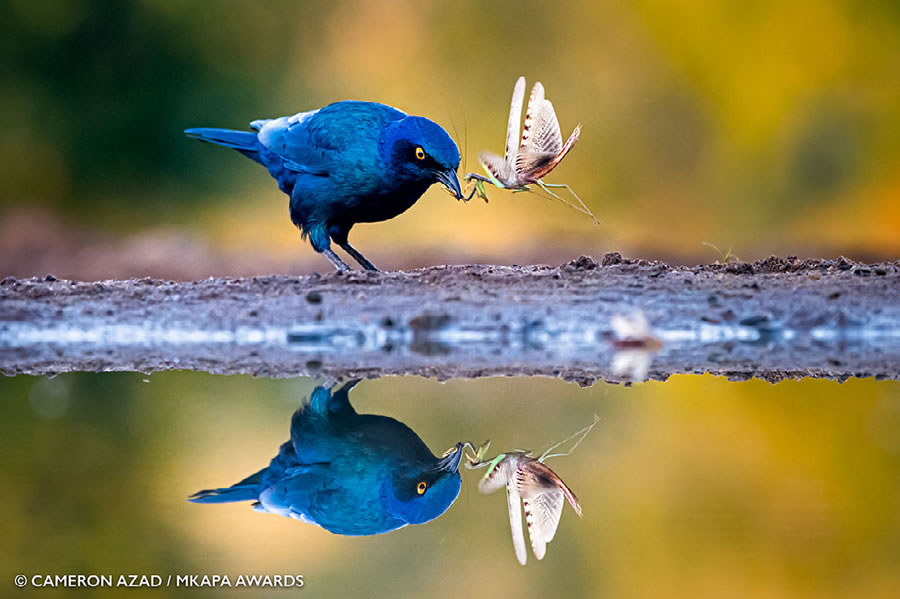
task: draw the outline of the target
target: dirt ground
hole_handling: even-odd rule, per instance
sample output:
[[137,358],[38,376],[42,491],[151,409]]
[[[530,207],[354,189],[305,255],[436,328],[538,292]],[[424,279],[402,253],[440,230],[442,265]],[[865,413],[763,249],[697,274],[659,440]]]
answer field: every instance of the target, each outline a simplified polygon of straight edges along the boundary
[[247,373],[262,376],[320,375],[333,378],[409,374],[446,378],[497,375],[547,375],[585,384],[629,380],[611,367],[614,355],[612,317],[638,310],[646,316],[664,346],[653,358],[648,377],[662,380],[675,373],[711,372],[737,379],[756,377],[771,381],[808,376],[844,379],[852,376],[900,379],[900,261],[865,265],[847,260],[802,260],[774,257],[755,262],[673,267],[661,262],[625,259],[615,252],[596,260],[585,256],[557,267],[443,266],[408,271],[328,273],[324,275],[217,278],[188,282],[139,279],[90,282],[7,277],[0,282],[0,370],[7,374],[48,374],[71,371],[195,369],[224,374]]

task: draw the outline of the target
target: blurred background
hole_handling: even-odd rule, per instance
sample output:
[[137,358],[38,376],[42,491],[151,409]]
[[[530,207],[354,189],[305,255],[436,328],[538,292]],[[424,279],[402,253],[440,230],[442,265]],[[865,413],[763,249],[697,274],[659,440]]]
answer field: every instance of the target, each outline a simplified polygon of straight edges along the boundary
[[[607,385],[584,388],[549,379],[487,379],[442,383],[410,377],[363,381],[350,396],[358,412],[389,415],[408,425],[438,454],[459,440],[492,440],[492,451],[527,448],[540,451],[600,417],[601,422],[573,454],[549,462],[579,496],[585,513],[582,520],[567,506],[545,559],[520,566],[514,556],[504,493],[479,495],[475,484],[483,471],[463,471],[463,487],[457,502],[436,521],[373,537],[341,537],[296,521],[253,511],[248,504],[198,505],[185,501],[196,490],[232,483],[266,465],[288,436],[290,416],[315,381],[214,377],[204,373],[124,374],[65,374],[53,379],[18,378],[1,381],[6,401],[0,402],[0,528],[0,586],[11,589],[14,574],[106,573],[173,574],[302,574],[311,597],[496,597],[893,598],[900,585],[900,407],[897,382],[871,380],[732,383],[708,376],[678,376],[629,388]],[[235,596],[236,589],[171,589],[171,596]],[[77,596],[109,596],[116,589],[77,589]],[[40,597],[71,596],[73,589],[40,589]],[[252,596],[289,596],[294,590],[261,591]]]
[[[232,151],[187,140],[181,132],[189,126],[245,127],[251,119],[284,115],[351,98],[380,101],[438,121],[460,141],[466,171],[478,171],[478,150],[502,151],[512,85],[520,74],[544,83],[565,135],[582,122],[582,140],[547,181],[571,184],[603,222],[598,226],[563,206],[532,195],[490,190],[491,202],[456,203],[437,187],[396,220],[354,228],[353,243],[383,269],[474,262],[551,264],[606,251],[683,263],[783,255],[895,260],[900,252],[900,6],[893,0],[798,2],[525,1],[349,2],[138,0],[0,0],[0,276],[46,275],[86,279],[139,276],[174,278],[329,271],[289,223],[287,199],[261,167]],[[268,463],[288,434],[290,415],[316,382],[174,372],[157,374],[90,373],[0,380],[0,589],[17,573],[303,574],[313,596],[722,597],[894,597],[900,581],[900,383],[869,380],[734,383],[706,376],[678,376],[629,388],[601,385],[585,389],[545,379],[449,381],[396,378],[363,382],[352,396],[359,411],[389,415],[410,425],[436,453],[463,439],[493,439],[495,449],[542,448],[602,416],[602,422],[575,454],[552,463],[583,500],[583,521],[567,508],[544,561],[520,568],[513,555],[503,494],[480,497],[468,472],[458,502],[436,522],[377,537],[350,539],[250,509],[248,505],[200,506],[184,501],[195,490],[234,482]],[[219,594],[191,589],[194,598]]]
[[5,0],[0,3],[0,174],[0,273],[88,278],[143,276],[190,278],[226,274],[295,273],[329,269],[300,239],[288,217],[287,200],[262,168],[232,151],[187,140],[181,132],[188,126],[246,127],[251,119],[291,114],[348,98],[380,101],[438,121],[459,140],[466,170],[479,172],[478,150],[502,151],[511,90],[518,75],[543,82],[557,110],[564,136],[582,122],[582,141],[547,181],[570,183],[603,222],[598,226],[562,205],[531,195],[492,190],[490,202],[457,203],[435,187],[407,213],[389,222],[356,227],[354,243],[384,269],[464,262],[557,263],[585,254],[617,250],[627,255],[690,263],[714,261],[729,253],[748,260],[773,254],[830,257],[840,254],[867,261],[896,257],[900,251],[900,6],[893,0],[802,2],[748,1],[672,3],[652,0],[547,2],[399,2],[391,0],[314,2],[217,0],[201,3],[179,0]]

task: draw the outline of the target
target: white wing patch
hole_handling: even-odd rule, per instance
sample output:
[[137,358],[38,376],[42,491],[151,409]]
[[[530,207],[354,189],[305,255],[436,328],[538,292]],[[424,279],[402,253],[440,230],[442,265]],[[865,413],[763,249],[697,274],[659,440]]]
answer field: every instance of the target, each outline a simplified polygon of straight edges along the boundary
[[490,493],[502,487],[507,485],[512,478],[515,471],[515,459],[504,454],[500,454],[492,462],[478,484],[478,488],[481,493]]
[[316,114],[320,109],[310,111],[301,112],[294,115],[270,119],[261,119],[251,122],[251,128],[258,131],[258,138],[261,144],[270,149],[276,149],[281,143],[281,136],[286,128],[299,124]]
[[505,161],[511,166],[515,158],[515,154],[517,150],[519,138],[519,126],[520,122],[526,82],[524,77],[519,77],[514,87],[511,103],[508,124],[505,154]]
[[522,494],[526,517],[532,549],[537,559],[543,559],[546,551],[546,545],[554,538],[560,519],[564,502],[563,493],[557,489],[547,489],[530,496]]
[[523,147],[536,151],[557,154],[561,151],[563,145],[560,127],[552,103],[548,100],[543,100],[537,111],[533,126],[532,136]]
[[527,561],[527,554],[522,523],[520,496],[517,485],[514,480],[510,480],[507,486],[507,492],[508,506],[512,538],[515,552],[518,560],[521,565],[525,565]]
[[535,120],[541,107],[545,100],[545,95],[543,86],[540,82],[536,82],[532,89],[526,113],[522,137],[520,147],[526,147],[534,132]]
[[479,152],[479,160],[488,175],[498,183],[500,187],[507,187],[514,186],[515,182],[514,166],[512,166],[502,158],[488,151]]

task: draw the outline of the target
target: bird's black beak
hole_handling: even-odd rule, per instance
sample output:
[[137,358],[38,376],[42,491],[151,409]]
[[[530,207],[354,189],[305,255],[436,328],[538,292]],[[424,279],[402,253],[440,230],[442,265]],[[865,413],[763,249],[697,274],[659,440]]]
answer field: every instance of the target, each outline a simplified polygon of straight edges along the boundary
[[447,472],[454,473],[458,472],[460,462],[463,455],[463,450],[464,444],[460,442],[455,447],[447,451],[438,463],[438,469],[443,470]]
[[460,183],[455,170],[448,170],[437,171],[437,180],[446,187],[453,197],[459,200],[464,198],[462,192]]

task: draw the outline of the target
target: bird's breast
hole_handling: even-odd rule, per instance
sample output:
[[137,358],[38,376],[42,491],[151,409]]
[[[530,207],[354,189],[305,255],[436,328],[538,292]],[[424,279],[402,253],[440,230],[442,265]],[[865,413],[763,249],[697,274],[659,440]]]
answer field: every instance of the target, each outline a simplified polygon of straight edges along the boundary
[[360,196],[353,210],[354,222],[377,222],[391,219],[406,211],[417,202],[430,185],[430,183],[399,184],[394,181],[389,181],[370,193]]

